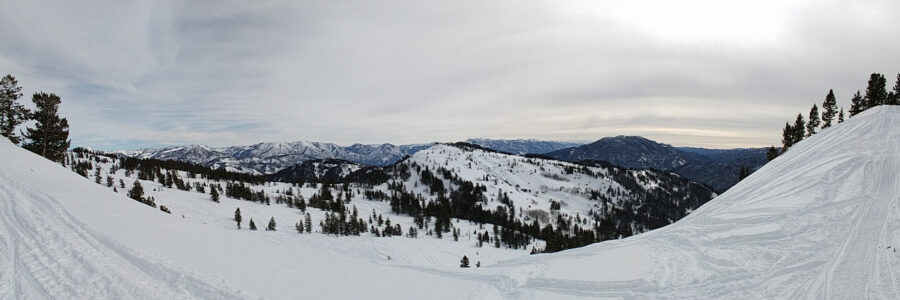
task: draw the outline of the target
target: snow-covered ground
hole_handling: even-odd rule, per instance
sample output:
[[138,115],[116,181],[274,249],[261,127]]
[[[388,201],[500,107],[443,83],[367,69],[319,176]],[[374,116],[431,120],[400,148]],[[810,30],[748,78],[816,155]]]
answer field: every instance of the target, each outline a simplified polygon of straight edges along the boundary
[[[474,247],[474,243],[433,238],[332,237],[319,234],[297,234],[291,225],[300,218],[299,211],[229,199],[214,204],[203,194],[159,188],[148,182],[144,189],[174,211],[171,216],[115,193],[64,168],[18,148],[4,140],[0,142],[0,297],[17,299],[180,298],[298,298],[457,299],[526,298],[559,299],[578,297],[619,298],[900,298],[900,252],[900,211],[898,207],[900,159],[900,107],[877,107],[799,143],[784,154],[720,196],[673,225],[633,237],[551,254],[528,255],[525,251]],[[252,217],[261,228],[272,215],[280,225],[278,232],[238,230],[230,226],[234,207],[240,206],[245,223]],[[485,263],[481,268],[460,269],[457,265],[462,254]],[[357,203],[361,215],[384,202]]]

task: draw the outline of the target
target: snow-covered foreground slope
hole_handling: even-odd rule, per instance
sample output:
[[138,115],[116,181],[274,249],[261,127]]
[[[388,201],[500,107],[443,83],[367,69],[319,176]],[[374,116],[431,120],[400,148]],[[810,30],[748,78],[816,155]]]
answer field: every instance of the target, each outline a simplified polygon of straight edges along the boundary
[[492,274],[522,274],[514,283],[530,297],[548,293],[573,296],[697,298],[825,299],[900,298],[900,229],[900,107],[891,106],[871,109],[835,127],[808,138],[731,189],[675,224],[631,238],[603,243],[551,255],[544,255],[506,262],[492,268],[479,270]]

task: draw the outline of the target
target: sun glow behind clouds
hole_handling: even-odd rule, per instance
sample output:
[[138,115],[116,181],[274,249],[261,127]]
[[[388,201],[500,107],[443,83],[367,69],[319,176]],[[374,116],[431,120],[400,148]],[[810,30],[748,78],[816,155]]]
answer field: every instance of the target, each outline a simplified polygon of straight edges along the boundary
[[577,1],[573,2],[565,1],[566,9],[571,13],[588,17],[606,19],[621,24],[638,32],[671,42],[686,43],[715,42],[744,43],[767,43],[775,41],[784,34],[793,1],[728,1],[706,0],[670,1]]

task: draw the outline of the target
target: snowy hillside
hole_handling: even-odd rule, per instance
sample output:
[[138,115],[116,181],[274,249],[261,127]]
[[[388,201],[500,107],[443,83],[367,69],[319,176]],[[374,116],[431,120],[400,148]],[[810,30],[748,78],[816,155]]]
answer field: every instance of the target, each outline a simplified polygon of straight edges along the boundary
[[213,148],[199,145],[162,148],[131,151],[120,151],[123,155],[146,159],[173,160],[193,163],[216,169],[225,168],[231,171],[243,172],[255,174],[270,174],[290,166],[310,160],[323,159],[340,159],[368,165],[386,165],[391,164],[416,151],[426,148],[431,144],[395,145],[390,144],[372,145],[355,144],[345,147],[329,143],[300,141],[288,143],[261,143],[248,146],[236,146],[221,148]]
[[526,298],[572,296],[640,298],[645,297],[689,298],[832,299],[896,299],[900,298],[900,231],[900,157],[900,106],[882,106],[871,109],[805,140],[728,191],[677,223],[642,235],[558,253],[505,262],[501,266],[479,270],[492,275],[526,274],[514,277],[512,285]]

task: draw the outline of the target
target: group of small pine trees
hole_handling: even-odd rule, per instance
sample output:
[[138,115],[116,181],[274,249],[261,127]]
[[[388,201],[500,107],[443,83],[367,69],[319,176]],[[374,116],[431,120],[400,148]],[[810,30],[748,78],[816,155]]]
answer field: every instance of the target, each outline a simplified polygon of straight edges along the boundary
[[[239,208],[237,208],[234,215],[234,220],[236,221],[238,229],[241,229],[242,218],[241,213]],[[273,216],[270,220],[265,228],[266,231],[276,231],[276,223]],[[258,230],[255,224],[254,220],[251,218],[249,222],[249,230],[254,231]]]
[[[58,107],[61,102],[59,96],[52,93],[38,92],[33,94],[32,99],[36,110],[29,110],[16,101],[23,95],[16,79],[11,75],[6,75],[0,81],[0,134],[16,144],[20,144],[24,148],[53,161],[60,162],[64,159],[66,151],[71,143],[68,139],[69,129],[67,118],[59,118]],[[18,126],[29,121],[34,121],[33,127],[27,128],[21,137],[14,132]]]
[[[767,157],[770,161],[791,147],[806,138],[816,134],[817,130],[831,127],[836,119],[837,123],[842,123],[845,119],[844,108],[838,110],[837,101],[833,90],[829,90],[822,105],[822,110],[820,114],[817,105],[813,105],[806,120],[802,113],[798,114],[793,124],[789,122],[785,124],[782,135],[782,146],[780,154],[773,145],[768,151]],[[874,72],[870,76],[864,96],[859,90],[851,96],[851,106],[848,117],[852,117],[870,108],[882,105],[900,105],[900,74],[897,75],[896,83],[889,92],[886,88],[886,79],[884,75]]]

